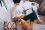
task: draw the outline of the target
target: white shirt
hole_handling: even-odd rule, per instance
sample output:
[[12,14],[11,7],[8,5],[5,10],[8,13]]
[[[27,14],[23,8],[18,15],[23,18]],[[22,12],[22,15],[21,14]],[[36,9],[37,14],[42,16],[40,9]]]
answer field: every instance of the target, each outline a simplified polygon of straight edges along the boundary
[[[21,4],[17,6],[12,13],[12,18],[14,18],[16,16],[26,16],[23,14],[23,10],[28,10],[26,9],[28,8],[24,8],[26,7],[28,7],[29,10],[29,8],[30,7],[26,5],[30,3],[27,2],[27,4],[19,3]],[[33,11],[31,10],[30,9],[31,12],[30,13]],[[24,7],[23,9],[23,4],[24,6]],[[27,13],[28,13],[28,12],[27,11]]]
[[21,5],[17,5],[15,9],[14,7],[14,12],[12,9],[12,18],[16,17],[17,16],[22,16],[23,14],[22,15],[23,9]]
[[[24,7],[24,10],[27,10],[26,12],[26,15],[27,15],[29,14],[32,13],[32,9],[31,9],[32,8],[32,5],[31,6],[32,2],[26,1],[24,2],[23,7]],[[28,10],[27,9],[28,9]]]

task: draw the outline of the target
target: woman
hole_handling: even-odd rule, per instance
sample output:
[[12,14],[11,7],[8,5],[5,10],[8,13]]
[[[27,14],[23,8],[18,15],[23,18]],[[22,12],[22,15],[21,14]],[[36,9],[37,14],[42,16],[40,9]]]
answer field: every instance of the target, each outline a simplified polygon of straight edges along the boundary
[[[24,15],[22,13],[23,11],[22,5],[20,5],[20,2],[21,0],[13,0],[14,3],[14,6],[11,8],[11,10],[9,11],[9,15],[11,19],[11,22],[8,23],[5,23],[5,28],[6,30],[16,30],[16,28],[18,28],[17,30],[30,30],[30,27],[29,24],[23,20],[22,19]],[[21,26],[22,29],[19,28],[17,26]],[[18,23],[20,23],[18,24]],[[27,28],[27,27],[29,27]],[[19,25],[20,24],[20,25]],[[26,26],[26,27],[25,27]]]

